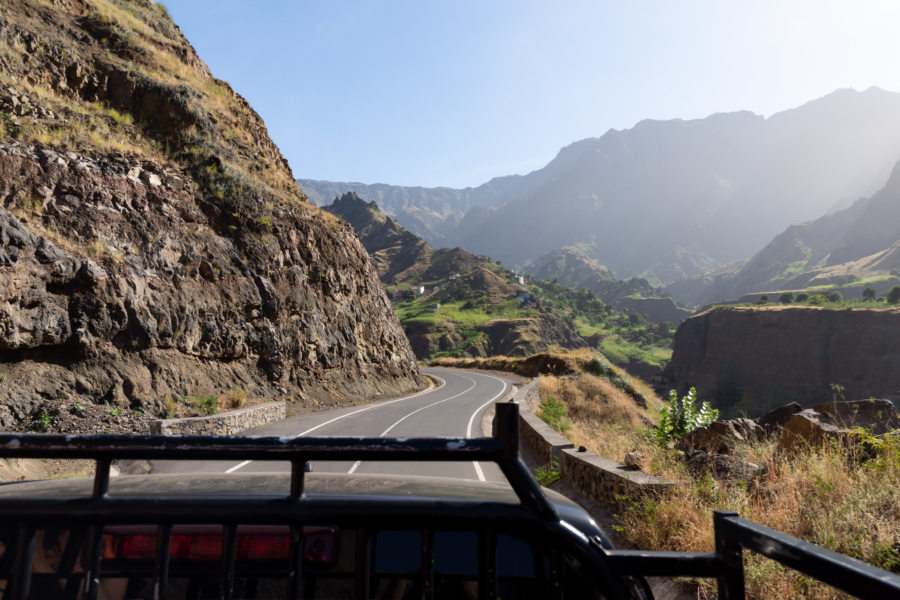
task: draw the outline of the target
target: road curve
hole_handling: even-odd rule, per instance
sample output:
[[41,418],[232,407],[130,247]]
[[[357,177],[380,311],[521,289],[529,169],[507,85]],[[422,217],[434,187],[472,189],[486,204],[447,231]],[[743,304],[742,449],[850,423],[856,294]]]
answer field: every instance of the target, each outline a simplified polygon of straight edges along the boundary
[[[511,392],[514,379],[496,375],[470,371],[438,368],[423,368],[422,372],[438,379],[442,384],[431,390],[400,398],[333,410],[300,415],[247,431],[243,435],[312,436],[427,437],[434,436],[479,437],[483,435],[481,424],[483,413],[493,403],[507,396]],[[505,481],[498,467],[490,463],[463,462],[459,463],[313,461],[312,465],[314,472],[334,472],[375,474],[428,475],[487,481]],[[289,471],[289,464],[285,462],[247,461],[241,462],[214,461],[156,461],[151,464],[151,473],[243,473],[280,472]]]

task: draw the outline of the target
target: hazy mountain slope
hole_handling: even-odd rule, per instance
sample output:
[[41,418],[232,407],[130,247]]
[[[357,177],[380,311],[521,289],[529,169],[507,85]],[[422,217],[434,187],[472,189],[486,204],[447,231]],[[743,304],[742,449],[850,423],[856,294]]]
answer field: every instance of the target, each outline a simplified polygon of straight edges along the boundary
[[697,281],[697,287],[703,289],[701,303],[708,303],[737,298],[752,292],[804,289],[808,287],[825,285],[861,287],[853,282],[882,279],[880,288],[888,287],[893,277],[900,275],[900,260],[897,249],[900,238],[900,163],[898,163],[885,187],[873,196],[858,200],[848,208],[812,221],[792,225],[777,236],[737,271],[720,275],[705,283]]
[[393,217],[400,224],[433,245],[444,246],[449,233],[453,232],[470,210],[488,208],[518,194],[524,183],[522,177],[516,175],[496,178],[476,188],[455,189],[443,187],[437,188],[409,187],[394,185],[332,182],[307,179],[297,181],[312,202],[320,206],[326,206],[350,191],[376,203],[384,213]]
[[[900,155],[900,95],[872,88],[864,93],[844,90],[767,119],[748,113],[721,114],[694,121],[644,121],[627,131],[611,131],[599,139],[582,140],[564,149],[546,168],[524,177],[533,183],[523,195],[512,199],[481,221],[478,227],[459,232],[452,242],[516,265],[560,246],[589,242],[594,248],[594,257],[620,277],[645,272],[676,247],[722,263],[748,256],[789,223],[817,217],[837,203],[876,191]],[[667,284],[665,271],[658,278]]]
[[625,131],[611,130],[601,137],[582,140],[563,148],[550,164],[527,175],[497,178],[481,186],[462,190],[304,181],[300,183],[316,202],[325,203],[351,189],[378,202],[385,212],[435,246],[461,246],[518,267],[560,247],[582,244],[591,247],[591,256],[622,279],[638,275],[658,284],[667,284],[749,256],[791,223],[809,220],[879,190],[900,155],[900,95],[873,88],[866,91],[841,90],[797,108],[765,118],[748,112],[720,114],[697,120],[644,121]]
[[556,281],[563,285],[577,290],[584,289],[590,290],[602,301],[624,311],[636,311],[649,320],[658,323],[668,322],[676,325],[693,312],[676,305],[674,301],[652,286],[645,279],[634,278],[624,281],[615,279],[611,272],[595,260],[589,258],[581,247],[567,246],[547,253],[525,267],[525,271],[538,280]]
[[346,220],[353,226],[370,255],[383,282],[388,285],[405,331],[417,356],[423,358],[444,354],[482,356],[498,354],[522,356],[545,350],[552,346],[571,348],[584,347],[585,343],[572,328],[565,325],[553,315],[538,309],[530,299],[529,290],[517,282],[513,273],[485,258],[480,258],[461,248],[435,249],[382,213],[375,202],[366,202],[354,192],[347,192],[324,209]]
[[5,0],[0,7],[0,367],[0,425],[7,426],[45,401],[109,402],[159,414],[166,399],[240,388],[253,396],[285,396],[332,401],[350,394],[396,393],[420,385],[416,362],[364,249],[349,226],[308,204],[258,114],[224,82],[214,78],[160,4],[147,0],[71,0],[64,2]]
[[539,257],[525,268],[526,272],[539,279],[550,280],[556,279],[564,285],[577,289],[586,288],[596,292],[601,285],[615,280],[614,275],[603,265],[587,256],[580,248],[573,246],[566,246],[547,253]]

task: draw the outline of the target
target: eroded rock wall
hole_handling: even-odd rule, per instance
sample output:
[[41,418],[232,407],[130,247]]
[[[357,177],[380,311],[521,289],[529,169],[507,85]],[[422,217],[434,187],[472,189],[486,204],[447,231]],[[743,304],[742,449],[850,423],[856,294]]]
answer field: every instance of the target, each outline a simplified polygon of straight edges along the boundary
[[669,383],[682,390],[695,385],[701,400],[710,400],[721,409],[723,416],[735,416],[744,413],[751,417],[759,416],[771,408],[795,401],[807,407],[833,399],[832,383],[844,387],[843,395],[848,399],[875,397],[897,400],[900,396],[900,309],[862,309],[832,310],[809,307],[781,307],[763,308],[719,307],[686,319],[676,332],[673,355],[665,373]]
[[0,429],[14,426],[47,402],[106,402],[159,414],[171,398],[241,389],[255,397],[289,397],[331,406],[352,397],[407,392],[423,384],[414,357],[363,246],[348,225],[309,204],[261,119],[227,84],[214,78],[161,6],[148,0],[11,0],[0,5]]
[[323,398],[402,391],[418,386],[418,371],[410,349],[359,242],[348,227],[284,211],[270,228],[271,261],[264,265],[250,261],[232,240],[217,233],[204,202],[193,195],[189,184],[176,173],[147,171],[136,165],[5,145],[0,148],[0,370],[4,375],[0,395],[14,405],[24,405],[48,398],[64,399],[72,395],[138,407],[161,409],[161,398],[239,388],[264,396],[293,393]]

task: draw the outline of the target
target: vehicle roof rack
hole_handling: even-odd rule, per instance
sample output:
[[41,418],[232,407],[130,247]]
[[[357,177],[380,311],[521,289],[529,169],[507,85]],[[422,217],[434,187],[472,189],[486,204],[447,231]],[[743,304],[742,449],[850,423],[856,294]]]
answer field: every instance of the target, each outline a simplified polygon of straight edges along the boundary
[[71,435],[57,434],[0,434],[0,458],[92,459],[96,462],[92,498],[98,500],[108,496],[111,464],[113,460],[251,460],[286,461],[291,463],[291,483],[288,499],[295,502],[303,501],[304,476],[309,460],[347,460],[468,462],[473,461],[494,462],[499,466],[523,506],[542,520],[559,521],[559,516],[519,457],[519,406],[513,402],[495,404],[494,436],[478,438],[439,437],[419,438],[377,438],[353,436],[330,437],[264,436],[209,436],[106,434]]

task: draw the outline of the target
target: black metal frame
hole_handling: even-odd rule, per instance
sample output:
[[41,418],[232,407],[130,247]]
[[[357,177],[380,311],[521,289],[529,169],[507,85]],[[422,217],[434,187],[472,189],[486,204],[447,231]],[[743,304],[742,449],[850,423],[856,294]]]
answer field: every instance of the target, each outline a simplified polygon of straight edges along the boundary
[[[83,599],[97,598],[104,526],[117,523],[157,525],[157,552],[153,577],[160,598],[164,597],[169,576],[169,544],[173,524],[216,524],[223,526],[219,598],[230,599],[234,585],[236,528],[240,524],[275,524],[290,526],[290,556],[287,598],[302,597],[301,551],[303,525],[329,523],[363,527],[366,522],[423,524],[423,597],[427,597],[431,556],[425,539],[438,527],[453,524],[481,527],[485,557],[495,550],[497,526],[529,527],[552,542],[552,555],[558,558],[560,550],[578,556],[613,598],[630,596],[621,576],[684,576],[718,579],[719,598],[732,600],[745,597],[742,551],[745,547],[860,598],[900,597],[899,576],[741,518],[736,513],[715,512],[715,551],[711,553],[645,552],[607,549],[599,538],[589,538],[562,520],[519,457],[518,407],[515,403],[496,404],[495,438],[256,437],[0,434],[0,457],[90,459],[96,461],[92,495],[83,498],[0,498],[0,524],[16,524],[15,551],[0,557],[0,579],[9,583],[3,598],[28,599],[36,532],[47,526],[72,527],[72,535],[83,538],[68,546],[56,574],[70,580],[83,540],[90,549]],[[522,505],[420,498],[398,503],[366,501],[350,497],[309,498],[304,493],[305,468],[310,460],[489,461],[499,465]],[[192,496],[117,497],[108,495],[112,460],[278,460],[291,462],[290,488],[285,496]],[[486,561],[479,596],[487,599],[496,597],[496,566]],[[356,582],[357,596],[366,597],[369,583],[367,574]],[[359,561],[371,560],[371,541],[362,540]],[[559,581],[552,577],[553,597],[559,597]]]

